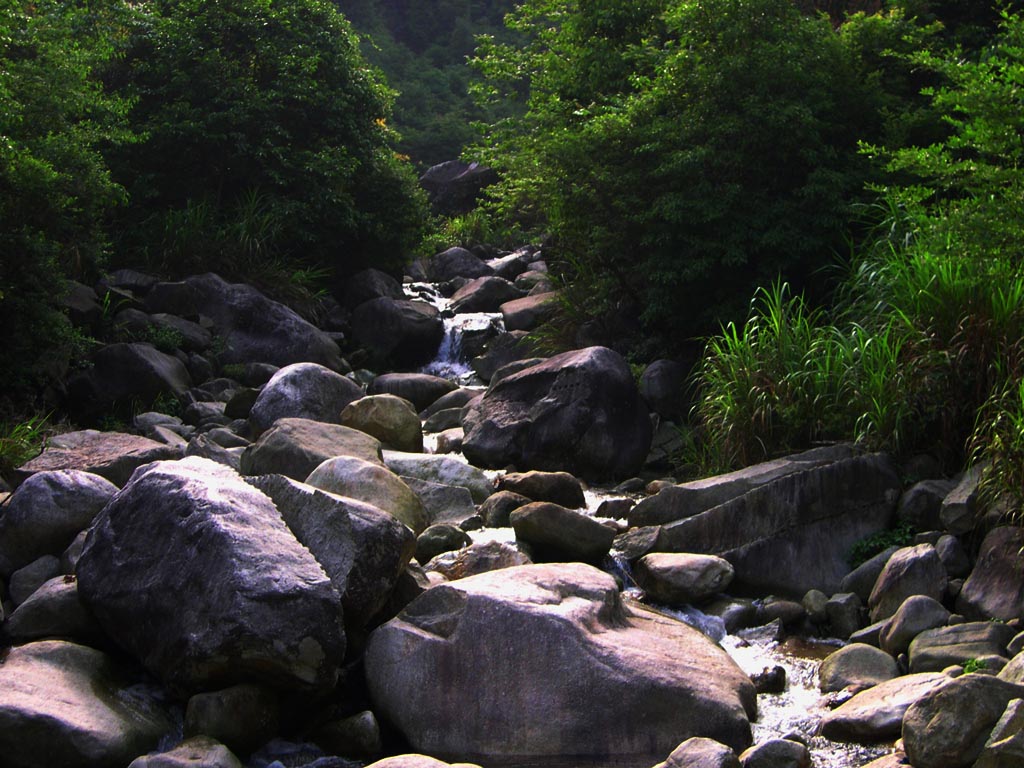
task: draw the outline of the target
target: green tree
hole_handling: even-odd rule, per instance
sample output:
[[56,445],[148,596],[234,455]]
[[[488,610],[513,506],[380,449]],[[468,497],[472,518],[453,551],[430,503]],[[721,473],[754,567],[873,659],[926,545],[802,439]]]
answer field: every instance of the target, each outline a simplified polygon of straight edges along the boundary
[[114,206],[123,200],[123,189],[111,180],[100,150],[129,140],[124,121],[125,101],[106,95],[96,73],[115,53],[112,31],[122,27],[126,11],[120,2],[77,4],[46,0],[31,3],[7,2],[0,7],[0,270],[0,327],[4,327],[4,344],[0,346],[0,367],[8,394],[20,399],[32,395],[67,364],[71,328],[59,307],[67,276],[89,275],[103,259],[107,244],[104,222]]
[[423,222],[423,205],[411,168],[393,153],[394,135],[388,125],[392,94],[360,54],[357,37],[332,4],[316,0],[154,0],[141,6],[138,22],[131,31],[128,55],[108,75],[110,84],[134,99],[131,120],[145,140],[112,155],[112,169],[129,191],[131,202],[121,223],[123,258],[147,258],[177,272],[206,267],[235,271],[273,256],[307,264],[322,264],[340,275],[371,263],[382,268],[398,267],[418,240]]

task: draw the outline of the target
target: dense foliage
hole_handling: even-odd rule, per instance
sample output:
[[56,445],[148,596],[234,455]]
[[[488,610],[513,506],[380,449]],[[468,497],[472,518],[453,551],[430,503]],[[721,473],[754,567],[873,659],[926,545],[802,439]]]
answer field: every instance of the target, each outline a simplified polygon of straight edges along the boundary
[[737,316],[752,290],[782,274],[801,286],[844,245],[852,204],[860,198],[871,169],[857,142],[915,131],[917,84],[905,71],[886,81],[876,69],[879,45],[916,46],[925,39],[924,31],[895,11],[872,26],[858,16],[854,31],[836,31],[825,17],[803,15],[790,0],[650,0],[626,4],[597,0],[529,0],[509,20],[528,42],[522,45],[485,43],[476,62],[486,80],[485,93],[492,99],[525,99],[526,117],[494,124],[475,153],[504,174],[496,206],[499,213],[550,233],[566,279],[578,294],[567,303],[587,320],[634,314],[641,319],[639,338],[655,339],[662,354],[681,340],[712,330],[719,319]]

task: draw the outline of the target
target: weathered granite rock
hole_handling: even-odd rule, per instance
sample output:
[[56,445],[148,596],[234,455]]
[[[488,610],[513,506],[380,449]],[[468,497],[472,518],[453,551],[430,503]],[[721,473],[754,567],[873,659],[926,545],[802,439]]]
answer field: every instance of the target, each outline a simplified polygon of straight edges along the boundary
[[893,512],[900,482],[890,459],[877,453],[843,459],[786,475],[692,517],[659,527],[650,551],[714,554],[726,558],[735,568],[733,591],[801,595],[812,589],[835,593],[847,571],[846,558],[851,545],[864,537],[887,527]]
[[449,523],[457,526],[462,525],[478,513],[471,493],[466,487],[434,482],[404,475],[399,476],[418,497],[426,510],[428,520],[432,523]]
[[704,737],[691,737],[675,748],[663,762],[653,768],[740,768],[740,762],[733,750],[717,741]]
[[855,593],[847,592],[841,592],[833,595],[826,603],[825,610],[829,631],[832,636],[853,641],[853,636],[863,625],[862,616],[864,612],[862,601]]
[[940,511],[943,501],[956,486],[952,481],[941,479],[927,479],[914,484],[901,495],[897,508],[897,519],[910,524],[915,531],[929,531],[941,529]]
[[241,682],[260,682],[289,689],[324,691],[334,686],[345,647],[339,594],[311,553],[294,538],[270,499],[227,468],[204,459],[190,458],[175,462],[157,462],[136,473],[96,519],[78,564],[79,594],[109,636],[173,689],[187,692]]
[[614,539],[614,531],[582,513],[547,502],[533,502],[517,509],[510,514],[510,525],[515,531],[517,540],[525,542],[537,559],[549,561],[599,563],[608,554]]
[[931,629],[918,634],[909,647],[910,671],[915,672],[940,671],[950,666],[964,663],[970,659],[977,659],[988,656],[1005,656],[1007,645],[1015,633],[1014,629],[1004,624],[989,622],[970,622],[962,624]]
[[151,462],[179,458],[182,454],[180,449],[138,436],[115,432],[101,432],[94,430],[85,430],[60,435],[50,439],[47,447],[40,455],[18,468],[17,475],[22,479],[39,472],[58,470],[75,469],[99,475],[119,486],[127,482],[133,471],[138,467]]
[[61,553],[81,531],[87,528],[93,519],[117,491],[117,487],[101,476],[77,470],[58,470],[35,473],[18,487],[4,506],[0,508],[0,576],[7,578],[13,572],[43,555]]
[[878,621],[892,616],[907,598],[916,595],[924,595],[941,602],[946,590],[947,576],[944,568],[933,545],[927,543],[900,549],[889,558],[877,580],[868,602],[871,620]]
[[198,693],[189,698],[185,712],[183,729],[186,736],[206,736],[217,740],[242,755],[247,755],[273,737],[278,730],[280,717],[278,696],[273,692],[257,685],[242,684],[215,691]]
[[525,297],[524,292],[514,286],[509,280],[496,276],[483,276],[471,280],[458,289],[451,297],[451,309],[456,313],[490,313],[500,311],[501,304]]
[[983,469],[982,465],[976,465],[968,470],[957,485],[947,496],[943,501],[940,510],[940,520],[945,530],[954,535],[961,535],[973,530],[977,522],[978,492],[978,487]]
[[700,555],[680,553],[652,553],[641,558],[634,566],[634,577],[650,598],[656,602],[672,605],[698,603],[720,592],[726,591],[734,576],[734,570],[727,560],[711,555]]
[[740,755],[740,761],[743,768],[810,768],[811,762],[811,757],[807,746],[801,742],[784,739],[772,739],[749,748]]
[[484,521],[486,526],[494,528],[501,527],[510,527],[509,518],[511,513],[518,508],[530,503],[531,499],[509,491],[498,491],[482,503],[479,508],[479,512]]
[[1024,764],[1024,699],[1015,699],[1009,703],[1002,716],[993,729],[974,768],[1013,768]]
[[497,541],[491,541],[469,545],[457,550],[442,553],[430,559],[424,566],[425,571],[436,571],[450,581],[505,568],[532,564],[531,559],[513,545]]
[[242,762],[224,745],[211,738],[204,736],[197,736],[187,739],[169,751],[140,757],[130,763],[129,768],[243,768]]
[[626,362],[617,353],[599,346],[560,354],[493,383],[481,398],[468,405],[464,414],[464,451],[471,464],[487,467],[504,467],[511,463],[523,469],[562,470],[587,480],[628,477],[639,469],[648,453],[652,427]]
[[280,474],[302,481],[324,461],[337,456],[352,456],[374,463],[382,463],[381,443],[376,438],[348,427],[305,419],[284,418],[279,420],[252,445],[245,450],[240,459],[240,470],[246,475]]
[[422,411],[429,408],[443,397],[457,389],[457,384],[440,377],[423,373],[388,373],[375,377],[366,390],[368,395],[389,394],[404,398],[412,403],[417,410]]
[[828,656],[820,665],[818,673],[820,690],[824,693],[839,691],[851,685],[863,688],[874,686],[897,677],[899,673],[895,659],[887,653],[877,648],[863,644],[851,644],[839,649]]
[[989,532],[982,543],[975,566],[957,598],[956,607],[958,612],[968,617],[981,620],[991,618],[1006,620],[1017,618],[1024,619],[1024,578],[1021,571],[1020,551],[1024,548],[1024,530],[1016,526],[1001,526]]
[[377,507],[405,524],[417,535],[428,526],[428,516],[422,503],[413,491],[394,473],[382,464],[370,462],[351,456],[338,456],[322,463],[305,479],[306,483],[331,493],[356,499]]
[[[431,166],[419,179],[419,184],[427,193],[433,211],[444,216],[454,216],[467,213],[475,208],[481,192],[484,188],[498,181],[498,173],[491,168],[475,163],[468,163],[458,160],[451,160]],[[400,766],[394,765],[387,768],[433,768],[426,766]]]
[[399,300],[383,297],[364,302],[353,311],[351,322],[353,337],[358,344],[369,351],[375,360],[381,363],[389,363],[402,368],[412,368],[428,363],[435,355],[444,335],[444,328],[437,309],[422,301]]
[[578,479],[566,472],[550,472],[530,471],[523,473],[507,473],[498,478],[497,485],[498,490],[513,492],[534,501],[548,501],[571,509],[587,506],[582,485]]
[[137,685],[139,681],[105,654],[93,649],[63,641],[49,640],[7,649],[0,671],[0,750],[4,765],[10,768],[38,768],[43,765],[65,768],[111,768],[126,765],[138,755],[156,747],[159,739],[173,727],[171,717],[152,691]]
[[12,612],[3,626],[3,632],[7,639],[16,644],[47,638],[65,638],[79,643],[94,644],[102,638],[102,632],[95,620],[78,598],[76,577],[72,576],[59,576],[49,580],[36,590]]
[[950,682],[951,678],[938,672],[902,676],[879,684],[856,695],[836,709],[825,714],[821,722],[821,734],[831,740],[864,743],[872,743],[892,740],[900,736],[904,715],[909,707],[928,693]]
[[407,526],[388,513],[370,504],[326,492],[279,475],[266,475],[251,479],[250,483],[271,498],[291,531],[318,561],[341,596],[346,626],[350,630],[362,628],[383,608],[415,550],[415,536]]
[[856,594],[863,604],[867,604],[875,584],[891,556],[901,548],[895,546],[890,546],[859,565],[843,578],[840,584],[841,592]]
[[966,674],[927,694],[908,708],[903,721],[902,736],[908,759],[915,768],[969,768],[979,756],[993,728],[1000,719],[1010,701],[1024,696],[1024,687],[1012,684],[989,675]]
[[950,618],[950,613],[940,602],[924,595],[917,595],[907,598],[881,631],[879,641],[881,649],[895,657],[906,652],[914,638],[921,633],[927,630],[945,626]]
[[340,302],[349,308],[353,309],[366,301],[383,297],[400,300],[405,298],[401,283],[393,277],[379,270],[368,268],[346,278]]
[[416,754],[408,754],[389,757],[371,764],[366,768],[481,768],[477,765],[466,763],[447,763],[428,756]]
[[270,429],[279,418],[301,418],[330,423],[340,423],[342,410],[352,402],[362,397],[362,389],[350,379],[323,366],[311,363],[298,363],[282,368],[274,374],[261,391],[249,414],[249,420],[257,434]]
[[350,403],[341,411],[340,423],[376,437],[385,448],[407,452],[423,452],[423,432],[419,415],[409,401],[393,395],[382,394],[363,397]]
[[544,292],[509,301],[500,306],[504,324],[507,331],[532,331],[545,322],[556,316],[558,308],[558,291]]
[[494,491],[493,484],[483,471],[453,457],[441,455],[408,453],[385,450],[383,454],[384,463],[395,474],[446,485],[466,488],[470,493],[475,503],[483,503]]
[[456,246],[434,255],[427,261],[426,268],[429,278],[435,282],[444,282],[457,278],[465,278],[470,279],[492,275],[494,270],[486,264],[469,250]]
[[424,565],[437,556],[443,553],[458,550],[469,545],[472,541],[466,532],[454,525],[446,523],[440,523],[429,526],[416,539],[416,559]]
[[652,764],[687,736],[710,736],[737,750],[750,745],[749,717],[754,713],[754,689],[749,679],[721,649],[689,626],[640,608],[626,608],[612,577],[580,563],[505,569],[433,587],[415,600],[395,619],[372,633],[366,655],[367,679],[376,708],[397,726],[414,749],[491,763],[522,763],[571,757],[580,766],[596,759],[637,765]]

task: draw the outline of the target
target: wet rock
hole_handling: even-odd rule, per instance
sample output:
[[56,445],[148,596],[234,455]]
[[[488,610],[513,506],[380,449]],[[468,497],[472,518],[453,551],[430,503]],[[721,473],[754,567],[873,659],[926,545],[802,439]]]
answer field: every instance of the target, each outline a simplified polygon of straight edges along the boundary
[[908,647],[911,672],[939,671],[953,665],[988,656],[1005,656],[1007,644],[1015,634],[1014,629],[1004,624],[988,622],[971,622],[952,626],[941,627],[921,632]]
[[740,768],[740,762],[733,750],[717,741],[704,737],[691,737],[675,748],[663,762],[653,768]]
[[692,517],[660,526],[653,551],[685,551],[722,556],[730,561],[736,572],[734,588],[762,594],[769,591],[800,595],[813,588],[835,593],[847,571],[846,556],[852,544],[887,526],[894,509],[899,480],[891,460],[884,455],[870,454],[841,459],[786,475]]
[[943,501],[940,511],[940,520],[945,530],[954,535],[961,535],[973,530],[977,522],[978,502],[978,487],[983,469],[982,465],[976,465],[968,470],[956,486]]
[[299,363],[284,367],[274,374],[264,387],[249,413],[249,419],[256,433],[261,433],[271,428],[277,420],[284,418],[301,418],[330,423],[339,423],[342,411],[347,405],[362,396],[362,389],[348,378],[323,366],[311,363]]
[[419,373],[389,373],[375,377],[366,390],[368,395],[389,394],[401,397],[411,402],[418,411],[422,411],[430,407],[441,398],[457,389],[457,385],[450,381],[437,376]]
[[117,487],[101,476],[76,470],[59,470],[35,473],[19,486],[0,510],[0,576],[7,578],[14,571],[47,554],[59,554],[72,542],[79,532],[87,528],[94,518],[116,492]]
[[751,675],[751,679],[758,694],[779,694],[785,691],[787,683],[786,669],[781,666],[774,666],[769,668],[765,668],[760,672]]
[[851,685],[860,688],[868,688],[898,677],[899,671],[893,657],[880,649],[864,644],[851,644],[840,649],[831,654],[822,662],[818,673],[820,690],[824,693],[839,691]]
[[890,557],[877,580],[868,602],[871,620],[876,621],[892,616],[909,596],[922,595],[941,601],[946,590],[947,575],[934,547],[928,543],[900,549]]
[[994,618],[1003,620],[1024,619],[1024,579],[1021,575],[1020,564],[1020,552],[1024,546],[1024,530],[1016,526],[1002,526],[994,529],[987,534],[981,546],[975,567],[964,584],[956,602],[957,611],[970,618],[981,619]]
[[627,364],[618,354],[600,346],[561,354],[492,383],[483,397],[467,406],[463,421],[465,436],[463,447],[469,461],[477,466],[504,467],[511,463],[523,469],[566,471],[580,478],[592,480],[633,475],[642,464],[650,446],[651,429],[645,406],[640,399]]
[[346,626],[349,631],[362,628],[384,607],[415,550],[415,537],[409,528],[390,514],[370,504],[328,493],[279,475],[268,475],[251,479],[250,483],[272,499],[292,533],[315,557],[341,596]]
[[773,596],[769,596],[760,601],[758,608],[758,622],[766,624],[778,619],[786,629],[792,631],[801,625],[806,617],[806,611],[801,603]]
[[733,568],[725,559],[709,555],[654,553],[642,557],[634,566],[634,574],[638,584],[644,589],[651,600],[670,605],[698,603],[717,593],[726,591],[734,576]]
[[219,741],[238,754],[247,755],[272,738],[279,728],[279,704],[277,695],[268,689],[256,685],[244,684],[215,691],[194,694],[187,702],[184,721],[184,733],[186,737],[205,736]]
[[423,452],[423,440],[421,422],[418,414],[410,402],[397,396],[384,394],[363,397],[350,403],[342,410],[340,420],[341,424],[364,432],[378,438],[384,448],[408,452]]
[[118,486],[125,485],[135,468],[151,462],[178,458],[182,455],[179,449],[138,436],[115,432],[100,432],[93,429],[62,434],[50,439],[47,447],[40,455],[18,468],[17,475],[22,478],[44,471],[75,469],[99,475]]
[[188,738],[175,748],[165,752],[140,757],[130,763],[129,768],[244,768],[238,759],[227,747],[213,739],[203,736]]
[[501,305],[514,300],[523,298],[525,294],[506,279],[495,276],[483,276],[469,281],[455,292],[451,298],[451,309],[456,313],[477,313],[482,312],[491,313],[500,311]]
[[0,744],[4,765],[10,768],[38,768],[43,765],[73,768],[126,765],[137,756],[155,748],[160,738],[172,728],[172,720],[151,690],[136,685],[139,681],[105,654],[93,649],[63,641],[50,640],[28,644],[9,649],[0,668]]
[[845,593],[855,593],[863,604],[867,603],[877,580],[891,556],[900,549],[896,546],[891,546],[873,556],[858,566],[843,578],[840,584],[840,590]]
[[460,428],[455,429],[450,429],[438,434],[436,440],[436,448],[435,453],[440,454],[444,454],[461,453],[464,436],[464,431]]
[[233,471],[204,459],[190,458],[175,462],[157,462],[138,472],[96,518],[78,564],[79,594],[109,636],[173,689],[187,692],[240,682],[259,682],[307,691],[327,691],[335,684],[345,645],[339,595],[317,561],[293,536],[269,498],[247,484]]
[[322,463],[306,479],[307,484],[338,495],[350,497],[377,507],[405,524],[417,535],[428,526],[428,516],[422,503],[413,491],[397,475],[381,464],[371,462],[352,456],[338,456]]
[[321,464],[331,458],[339,456],[352,456],[374,463],[382,464],[382,454],[379,440],[362,432],[348,427],[305,419],[284,418],[279,420],[242,454],[240,461],[241,472],[248,475],[280,474],[302,481]]
[[500,307],[504,324],[507,331],[532,331],[545,322],[552,319],[558,312],[558,291],[552,291],[528,296],[503,303]]
[[928,693],[950,682],[950,678],[940,673],[925,673],[902,676],[879,684],[856,695],[836,709],[823,716],[821,724],[821,734],[834,741],[872,743],[892,740],[900,736],[904,716],[910,706]]
[[430,559],[424,566],[425,570],[438,572],[450,581],[505,568],[532,564],[532,560],[513,545],[502,542],[492,541],[469,545],[457,550],[444,552]]
[[922,595],[916,595],[908,598],[888,621],[885,627],[880,633],[879,642],[882,649],[894,657],[908,650],[911,642],[918,635],[927,630],[945,626],[949,620],[950,612],[940,603],[932,598]]
[[508,527],[510,513],[527,504],[531,503],[531,499],[511,491],[499,490],[480,505],[479,512],[483,518],[487,527]]
[[78,598],[76,577],[72,576],[57,576],[46,582],[36,590],[13,611],[3,626],[4,636],[13,643],[18,644],[46,638],[63,638],[87,644],[96,643],[103,635],[95,620]]
[[626,608],[612,577],[583,564],[520,566],[435,586],[413,601],[398,617],[372,633],[366,655],[367,678],[376,709],[394,723],[414,749],[487,762],[521,763],[564,755],[651,764],[670,751],[680,738],[708,735],[737,750],[750,745],[749,715],[754,712],[754,687],[727,654],[693,628],[641,608]]
[[740,761],[743,768],[811,768],[811,757],[807,746],[799,742],[785,739],[772,739],[748,749],[740,755]]
[[438,312],[433,306],[419,301],[399,300],[383,297],[364,302],[353,311],[351,322],[353,338],[359,345],[368,350],[377,362],[391,364],[401,368],[415,368],[433,360],[444,335],[444,328]]
[[966,674],[925,695],[908,709],[904,717],[902,735],[908,759],[915,768],[967,768],[978,758],[994,726],[1000,719],[1010,701],[1024,696],[1024,688],[987,675]]
[[599,563],[608,553],[614,539],[614,532],[587,515],[547,502],[533,502],[517,509],[510,514],[510,523],[515,531],[517,539],[529,545],[536,558],[549,561]]
[[721,618],[728,633],[732,634],[755,625],[757,618],[757,608],[752,600],[739,598],[723,597],[701,607],[704,613]]
[[467,546],[471,543],[470,537],[461,529],[456,526],[445,523],[431,525],[418,536],[416,542],[416,559],[423,565],[442,553],[460,549]]
[[522,473],[507,473],[498,479],[497,488],[501,491],[510,491],[535,501],[544,501],[551,502],[570,509],[585,507],[586,503],[582,485],[574,476],[566,472],[552,472],[531,471]]
[[385,450],[383,454],[383,459],[388,468],[396,474],[445,485],[461,487],[469,491],[475,503],[481,503],[494,492],[494,487],[490,479],[479,469],[451,456],[408,453]]

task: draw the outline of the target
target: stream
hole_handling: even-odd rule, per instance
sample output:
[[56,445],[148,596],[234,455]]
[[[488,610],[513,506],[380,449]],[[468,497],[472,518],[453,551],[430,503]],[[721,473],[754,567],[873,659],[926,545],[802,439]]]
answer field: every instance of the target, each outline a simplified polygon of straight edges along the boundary
[[[697,628],[720,645],[748,675],[779,665],[786,671],[786,688],[781,694],[758,694],[758,720],[752,724],[755,745],[773,739],[796,735],[809,746],[813,768],[859,768],[891,751],[887,746],[867,746],[834,742],[816,735],[819,721],[827,709],[817,685],[817,673],[821,660],[842,645],[841,641],[790,637],[780,643],[763,637],[744,638],[726,634],[722,620],[689,606],[651,607]],[[463,333],[493,333],[502,330],[501,315],[488,313],[452,314],[446,299],[431,284],[417,283],[405,287],[410,297],[426,301],[439,309],[445,322],[445,336],[435,360],[423,368],[424,372],[448,378],[464,386],[481,386],[462,350]],[[510,528],[484,528],[469,532],[473,543],[496,542],[515,545],[515,532]],[[628,600],[642,600],[642,591],[632,585],[627,563],[612,556],[607,569],[625,582],[624,597]],[[585,491],[587,513],[594,516],[602,500],[627,498],[609,488],[590,488]],[[425,451],[433,452],[437,435],[424,434]],[[486,472],[493,479],[503,473],[499,470]],[[462,454],[449,454],[464,461]]]

